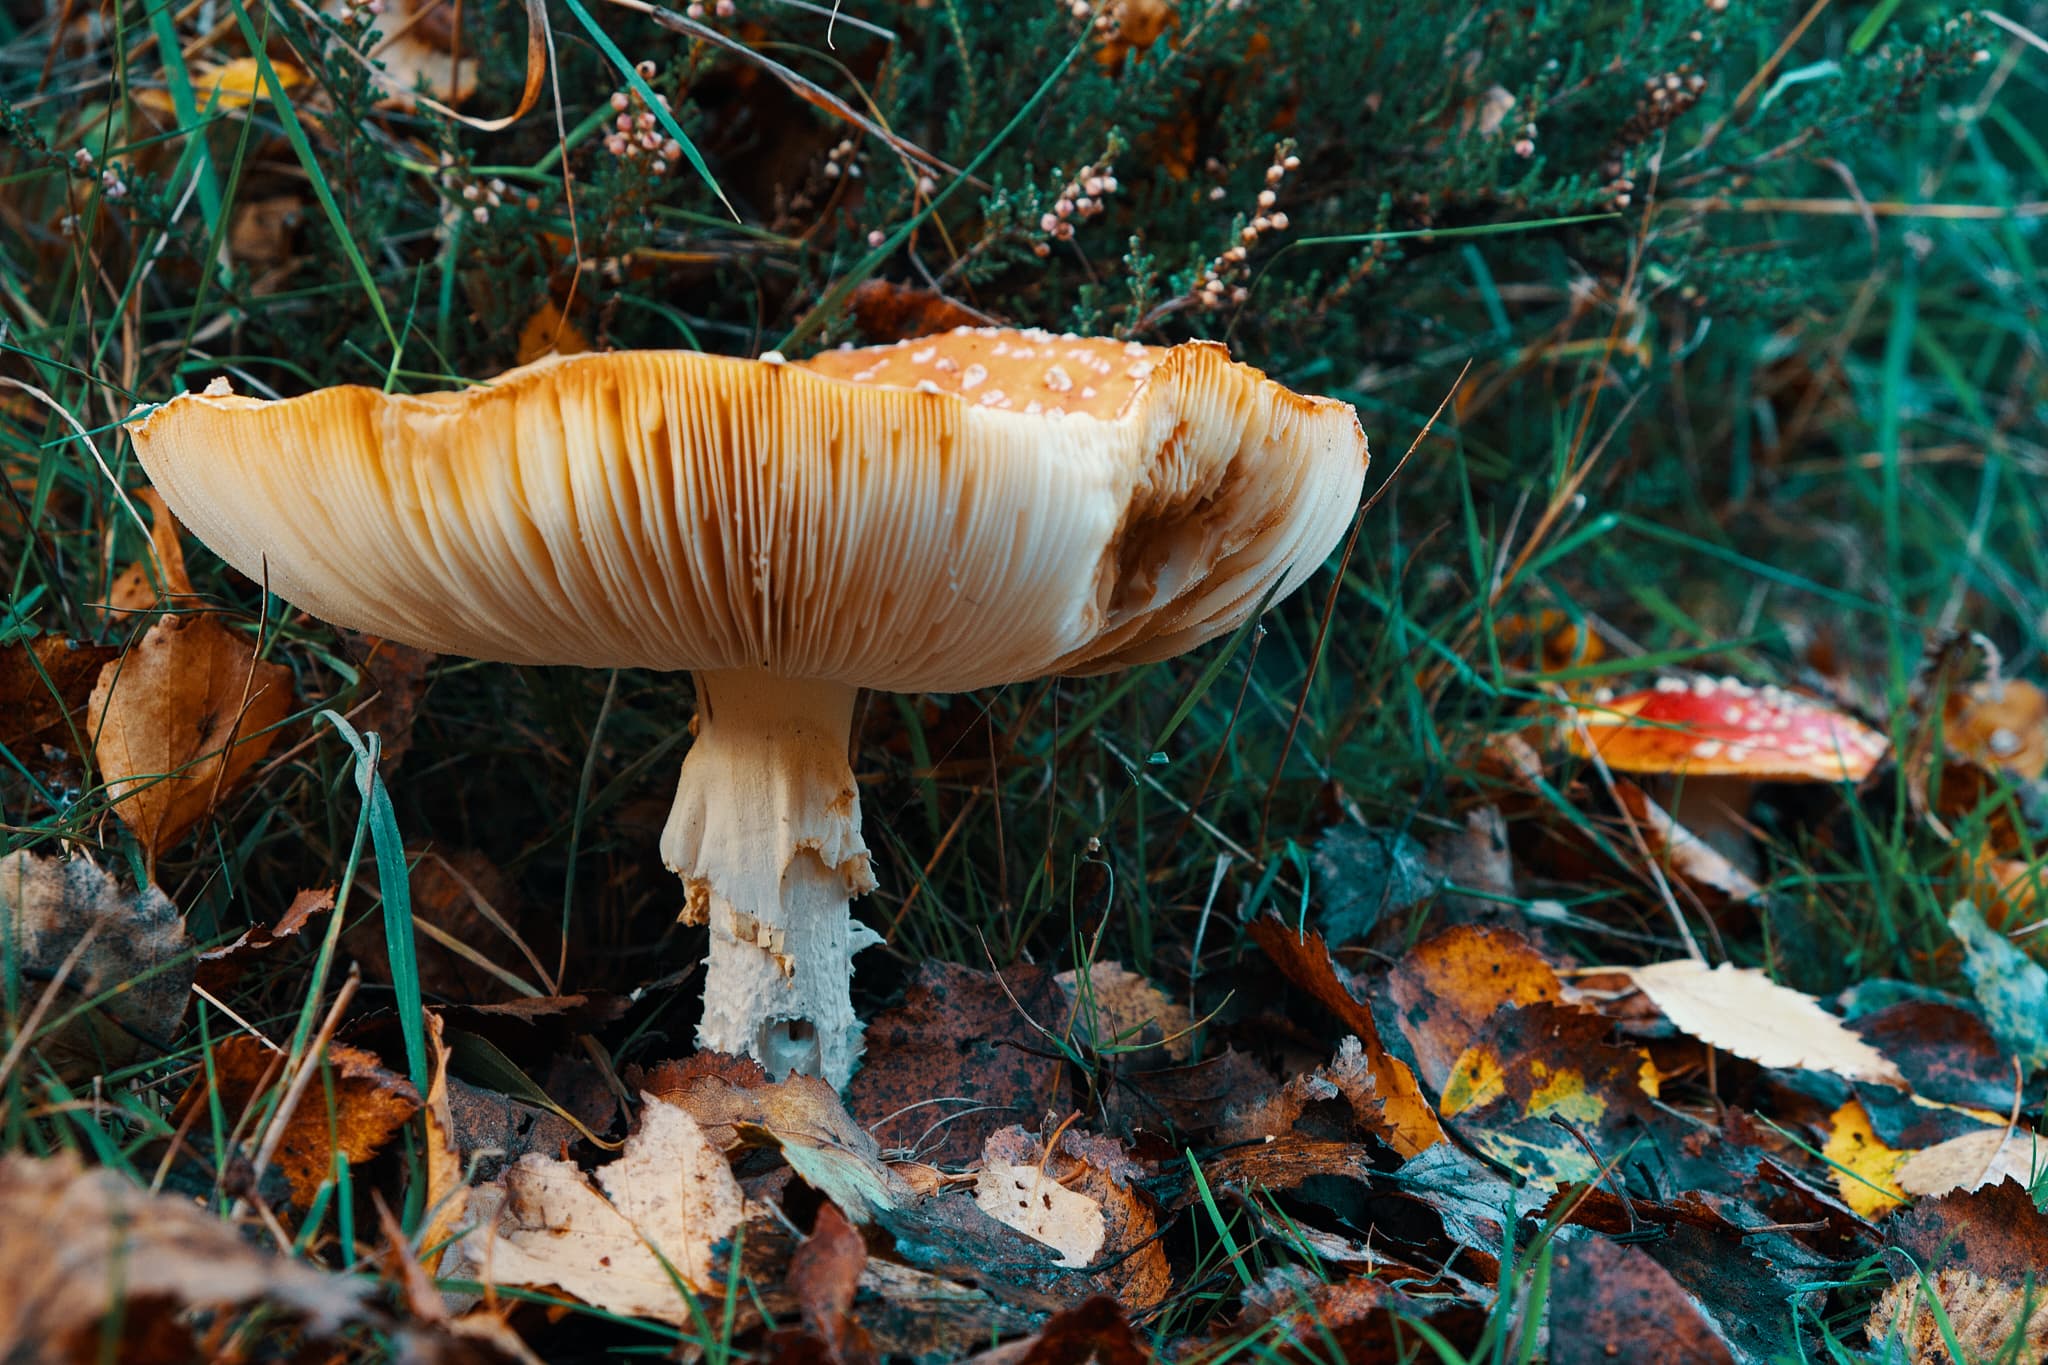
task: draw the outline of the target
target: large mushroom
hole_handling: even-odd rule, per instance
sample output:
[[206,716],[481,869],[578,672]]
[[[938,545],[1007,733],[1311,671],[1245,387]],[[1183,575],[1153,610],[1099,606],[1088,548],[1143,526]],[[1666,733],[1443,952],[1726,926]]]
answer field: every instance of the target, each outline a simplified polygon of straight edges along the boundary
[[403,396],[348,385],[272,402],[234,395],[223,382],[164,404],[131,427],[144,469],[187,526],[232,565],[318,618],[435,651],[516,663],[692,671],[699,721],[660,848],[685,885],[683,917],[711,931],[700,1045],[845,1082],[861,1051],[849,990],[852,954],[879,939],[850,915],[849,900],[874,886],[848,754],[856,690],[957,692],[1056,674],[1090,674],[1172,656],[1230,629],[1307,578],[1329,553],[1358,506],[1367,444],[1348,404],[1296,395],[1207,342],[1163,348],[1035,331],[963,330],[894,346],[829,352],[802,364],[661,351],[551,357],[458,392]]

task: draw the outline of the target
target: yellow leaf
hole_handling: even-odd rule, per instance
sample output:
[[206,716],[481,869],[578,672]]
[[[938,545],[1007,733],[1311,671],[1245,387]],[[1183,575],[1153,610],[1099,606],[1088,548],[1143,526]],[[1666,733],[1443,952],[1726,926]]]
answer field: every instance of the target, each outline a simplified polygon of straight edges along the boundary
[[1822,1154],[1834,1167],[1831,1173],[1844,1202],[1862,1217],[1875,1219],[1904,1203],[1906,1196],[1897,1181],[1897,1171],[1908,1154],[1886,1146],[1873,1129],[1868,1113],[1858,1099],[1852,1099],[1834,1113]]

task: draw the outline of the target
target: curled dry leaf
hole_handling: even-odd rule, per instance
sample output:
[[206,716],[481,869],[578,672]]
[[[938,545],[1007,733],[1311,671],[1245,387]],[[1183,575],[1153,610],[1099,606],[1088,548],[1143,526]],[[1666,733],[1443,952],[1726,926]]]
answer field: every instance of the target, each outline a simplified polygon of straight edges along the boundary
[[301,889],[274,927],[252,926],[229,943],[199,954],[198,975],[199,984],[217,994],[240,975],[253,959],[287,940],[297,937],[314,914],[326,913],[335,907],[336,888]]
[[1359,1038],[1346,1035],[1329,1064],[1291,1078],[1277,1090],[1270,1090],[1255,1100],[1231,1105],[1226,1111],[1218,1135],[1226,1142],[1263,1142],[1289,1132],[1312,1107],[1321,1103],[1340,1100],[1350,1109],[1353,1121],[1361,1131],[1373,1131],[1380,1118],[1380,1104],[1371,1070]]
[[247,639],[226,629],[212,614],[160,619],[129,654],[103,666],[89,703],[97,759],[118,814],[152,857],[160,855],[209,812],[218,795],[228,792],[273,746],[276,726],[291,713],[293,678],[285,666],[258,661]]
[[1299,935],[1270,913],[1251,923],[1251,937],[1289,980],[1315,998],[1360,1040],[1380,1109],[1372,1128],[1403,1156],[1412,1156],[1443,1140],[1443,1129],[1408,1065],[1386,1051],[1370,1009],[1350,993],[1319,934]]
[[424,1104],[425,1136],[426,1197],[424,1214],[417,1241],[425,1268],[430,1273],[437,1267],[455,1232],[461,1227],[467,1208],[467,1178],[449,1098],[448,1062],[451,1053],[443,1038],[443,1024],[440,1014],[428,1010],[424,1015],[431,1062],[428,1095]]
[[[421,1107],[420,1097],[408,1081],[384,1068],[374,1053],[332,1042],[324,1055],[329,1077],[314,1077],[287,1118],[274,1158],[289,1182],[295,1204],[309,1206],[322,1183],[334,1177],[336,1156],[356,1164],[379,1152]],[[216,1042],[211,1054],[211,1080],[202,1069],[179,1103],[174,1119],[181,1121],[196,1109],[203,1113],[211,1098],[216,1096],[231,1124],[258,1104],[284,1077],[284,1056],[254,1037],[237,1034]]]
[[1712,968],[1693,960],[1679,960],[1623,969],[1677,1029],[1712,1046],[1767,1067],[1823,1071],[1854,1080],[1904,1087],[1906,1082],[1896,1066],[1811,997],[1775,983],[1762,971],[1725,964]]
[[1114,961],[1101,961],[1090,964],[1084,993],[1081,972],[1061,972],[1056,979],[1067,1000],[1076,1035],[1088,1040],[1094,1048],[1149,1049],[1156,1046],[1168,1059],[1185,1062],[1191,1054],[1193,1018],[1186,1006],[1168,1000],[1162,991],[1139,973],[1133,972]]
[[796,1250],[790,1259],[788,1278],[791,1291],[796,1295],[805,1331],[824,1345],[827,1359],[837,1365],[873,1358],[866,1334],[852,1312],[868,1257],[862,1236],[835,1206],[829,1203],[821,1205],[810,1236]]
[[676,1281],[695,1290],[710,1290],[716,1282],[713,1248],[741,1224],[743,1193],[726,1162],[686,1111],[650,1097],[619,1158],[595,1172],[596,1186],[572,1163],[530,1153],[506,1171],[495,1185],[471,1192],[472,1205],[488,1215],[443,1263],[443,1275],[459,1274],[500,1285],[552,1286],[607,1311],[680,1325],[691,1322],[691,1308]]
[[2032,1132],[2022,1129],[2009,1132],[2002,1127],[1958,1137],[1907,1155],[1896,1167],[1896,1182],[1901,1189],[1911,1195],[1939,1195],[1958,1190],[1969,1191],[2010,1179],[2030,1188],[2048,1168],[2048,1145]]
[[[1894,1282],[1875,1305],[1865,1328],[1873,1344],[1896,1340],[1904,1346],[1903,1356],[1883,1356],[1931,1365],[1958,1365],[1997,1361],[2034,1365],[2048,1357],[2048,1301],[2037,1284],[2023,1287],[1958,1269],[1942,1269],[1925,1282],[1917,1274]],[[1956,1362],[1947,1347],[1950,1340],[1963,1352],[1963,1362]]]
[[62,1018],[81,1002],[95,1001],[94,1007],[37,1040],[34,1046],[59,1074],[74,1079],[115,1069],[145,1052],[166,1051],[174,1038],[194,976],[193,947],[176,907],[154,885],[127,892],[85,854],[66,860],[41,857],[24,850],[0,857],[0,937],[29,988],[44,991],[63,971],[62,995],[53,1000],[44,1023]]
[[74,1154],[49,1157],[0,1156],[0,1315],[0,1360],[49,1362],[218,1358],[192,1338],[195,1310],[261,1305],[274,1316],[264,1329],[267,1337],[283,1336],[283,1318],[295,1319],[309,1335],[323,1336],[366,1317],[358,1282],[263,1253],[232,1225],[208,1216],[187,1200],[148,1194],[109,1170],[85,1170]]
[[146,489],[137,492],[136,498],[150,508],[152,516],[150,531],[151,558],[132,562],[115,580],[109,589],[105,613],[108,617],[117,618],[148,611],[169,598],[190,595],[194,592],[184,561],[179,524],[155,489]]

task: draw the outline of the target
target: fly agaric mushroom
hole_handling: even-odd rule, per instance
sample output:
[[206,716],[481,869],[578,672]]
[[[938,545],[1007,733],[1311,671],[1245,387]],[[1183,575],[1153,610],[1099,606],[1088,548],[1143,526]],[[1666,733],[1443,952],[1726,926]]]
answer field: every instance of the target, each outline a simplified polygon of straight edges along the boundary
[[1753,863],[1741,824],[1755,783],[1860,783],[1888,747],[1883,735],[1815,701],[1770,685],[1755,687],[1731,678],[1689,678],[1661,677],[1653,687],[1618,696],[1603,690],[1567,729],[1567,745],[1580,758],[1595,750],[1612,771],[1641,776],[1670,776],[1678,783],[1671,813],[1681,825],[1739,863]]
[[963,330],[893,346],[829,352],[801,365],[663,351],[549,357],[462,391],[409,397],[348,385],[275,402],[234,396],[223,383],[175,399],[132,425],[143,467],[189,528],[231,564],[318,618],[435,651],[508,662],[693,671],[700,727],[687,754],[660,852],[685,883],[684,919],[710,925],[701,1045],[845,1082],[861,1050],[849,993],[852,954],[880,939],[850,916],[849,899],[873,887],[848,752],[856,690],[960,692],[1053,674],[1089,674],[1169,657],[1229,630],[1309,577],[1353,518],[1367,462],[1366,440],[1348,404],[1296,395],[1207,342],[1163,348],[1035,331]]

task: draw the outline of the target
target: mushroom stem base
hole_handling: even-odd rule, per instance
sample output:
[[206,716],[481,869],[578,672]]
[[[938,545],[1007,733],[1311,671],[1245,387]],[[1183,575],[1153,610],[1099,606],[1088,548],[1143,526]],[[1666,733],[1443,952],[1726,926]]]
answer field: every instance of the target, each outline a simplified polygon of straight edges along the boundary
[[664,862],[685,881],[684,922],[706,924],[711,932],[699,1046],[753,1057],[778,1079],[792,1070],[822,1076],[838,1087],[847,1081],[861,1052],[861,1029],[849,999],[853,954],[881,939],[851,917],[849,901],[874,887],[847,753],[855,688],[746,671],[698,673],[699,731],[682,767],[677,796],[660,843]]

